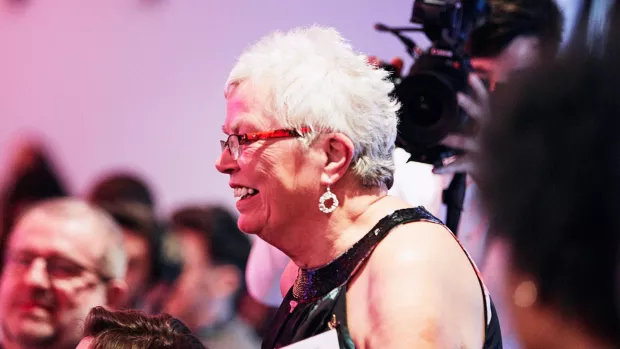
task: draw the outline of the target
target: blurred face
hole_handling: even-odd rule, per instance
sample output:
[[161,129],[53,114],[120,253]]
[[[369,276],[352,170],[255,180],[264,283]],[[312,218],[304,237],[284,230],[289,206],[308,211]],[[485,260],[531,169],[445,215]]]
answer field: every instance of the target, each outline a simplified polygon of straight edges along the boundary
[[124,233],[124,240],[128,263],[127,273],[125,278],[128,288],[128,302],[127,307],[132,307],[138,299],[144,296],[147,289],[151,273],[151,262],[148,242],[146,238],[134,232],[126,230]]
[[[295,217],[297,222],[304,222],[304,215],[320,212],[317,208],[319,198],[321,194],[320,181],[320,157],[313,147],[305,150],[299,140],[294,138],[282,138],[262,140],[242,145],[238,160],[234,160],[228,150],[224,150],[215,165],[219,172],[230,175],[231,195],[235,195],[237,201],[236,206],[240,214],[238,222],[240,229],[247,233],[260,235],[264,239],[277,246],[279,240],[285,238],[286,224],[291,222],[291,217]],[[226,134],[242,134],[252,132],[269,131],[283,128],[273,117],[264,115],[262,105],[253,98],[253,93],[242,84],[232,91],[227,100],[227,115],[223,128]],[[241,197],[248,189],[252,189],[254,194]]]
[[0,312],[2,316],[0,320],[6,341],[16,343],[23,347],[74,346],[80,340],[80,331],[76,329],[86,316],[92,307],[107,304],[106,287],[99,264],[105,252],[105,234],[91,224],[82,222],[51,217],[41,213],[31,213],[19,222],[12,234],[7,249],[6,260],[0,284]]
[[472,57],[471,62],[477,74],[482,78],[488,81],[492,91],[496,84],[508,81],[512,75],[531,67],[537,62],[539,53],[539,40],[534,37],[517,37],[496,57],[488,58]]
[[166,301],[164,307],[164,311],[172,315],[189,324],[194,324],[194,318],[198,312],[206,312],[211,301],[214,296],[217,281],[214,274],[213,269],[209,262],[209,257],[204,245],[204,242],[198,234],[190,231],[184,231],[175,233],[179,239],[180,249],[183,253],[183,270],[181,274]]

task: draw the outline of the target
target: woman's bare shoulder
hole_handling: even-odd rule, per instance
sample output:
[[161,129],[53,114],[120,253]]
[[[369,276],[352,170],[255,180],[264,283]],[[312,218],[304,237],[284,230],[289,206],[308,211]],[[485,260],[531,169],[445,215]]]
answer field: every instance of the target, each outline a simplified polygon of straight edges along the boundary
[[373,338],[382,342],[394,338],[406,339],[409,345],[417,347],[433,347],[439,343],[450,343],[456,345],[478,343],[479,339],[466,334],[467,332],[482,333],[483,313],[483,305],[480,287],[475,272],[465,254],[449,230],[442,225],[428,222],[414,222],[395,227],[376,248],[370,258],[364,271],[368,287],[365,291],[368,302],[368,312],[373,315]]

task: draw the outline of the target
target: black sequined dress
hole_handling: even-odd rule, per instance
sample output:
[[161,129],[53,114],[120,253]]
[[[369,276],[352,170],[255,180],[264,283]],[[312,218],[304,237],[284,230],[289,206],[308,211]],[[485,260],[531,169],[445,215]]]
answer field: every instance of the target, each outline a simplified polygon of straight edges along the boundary
[[[348,329],[346,309],[346,292],[348,284],[364,261],[370,256],[374,249],[396,225],[420,221],[442,224],[440,220],[421,207],[413,208],[398,210],[380,220],[373,229],[336,260],[321,268],[300,271],[293,287],[288,292],[274,318],[269,331],[262,344],[262,349],[273,349],[280,348],[336,328],[341,349],[353,349],[355,346]],[[483,349],[502,349],[502,344],[500,327],[494,306],[482,282],[479,278],[485,302],[486,337]],[[472,266],[477,270],[472,261]]]

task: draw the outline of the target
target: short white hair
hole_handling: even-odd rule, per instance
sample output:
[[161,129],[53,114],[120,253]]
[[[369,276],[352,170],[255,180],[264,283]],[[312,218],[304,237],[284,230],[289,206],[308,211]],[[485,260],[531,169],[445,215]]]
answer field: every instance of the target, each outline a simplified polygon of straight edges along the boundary
[[[394,165],[393,154],[397,130],[399,103],[390,95],[395,85],[389,80],[387,72],[370,64],[366,56],[353,50],[352,46],[334,29],[317,26],[304,28],[297,28],[284,33],[276,32],[264,37],[243,53],[230,73],[225,89],[227,98],[233,86],[247,83],[257,95],[257,99],[263,103],[264,115],[272,116],[289,128],[309,127],[314,131],[340,132],[347,135],[354,144],[354,154],[351,167],[352,171],[365,186],[378,186],[384,182],[390,187],[393,181]],[[316,133],[307,138],[312,142]]]
[[127,267],[127,260],[125,248],[123,231],[107,213],[103,210],[82,200],[75,198],[55,198],[42,201],[35,204],[23,213],[19,220],[34,219],[42,216],[62,220],[75,221],[99,228],[101,233],[106,235],[106,248],[104,254],[99,262],[102,269],[107,276],[116,279],[124,279]]

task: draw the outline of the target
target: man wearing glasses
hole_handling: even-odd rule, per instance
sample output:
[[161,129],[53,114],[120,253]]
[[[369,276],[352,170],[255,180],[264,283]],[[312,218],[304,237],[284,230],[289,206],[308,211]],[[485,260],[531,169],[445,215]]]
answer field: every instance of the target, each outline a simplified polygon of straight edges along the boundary
[[56,199],[35,205],[19,220],[9,237],[3,271],[0,277],[0,302],[2,341],[2,349],[48,348],[61,349],[75,348],[81,337],[81,324],[92,307],[101,305],[115,308],[121,304],[127,290],[123,280],[126,268],[126,262],[122,232],[108,216],[100,210],[76,199]]

